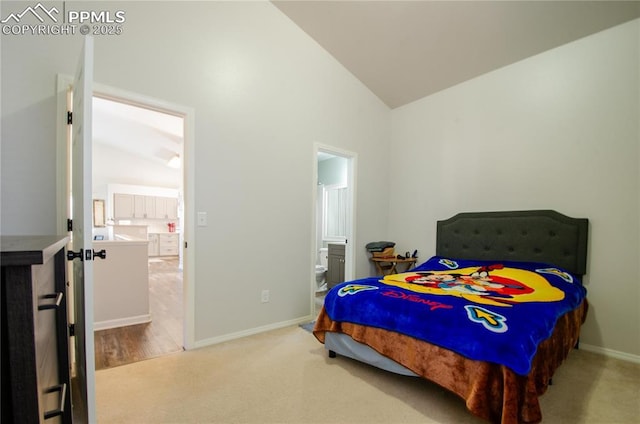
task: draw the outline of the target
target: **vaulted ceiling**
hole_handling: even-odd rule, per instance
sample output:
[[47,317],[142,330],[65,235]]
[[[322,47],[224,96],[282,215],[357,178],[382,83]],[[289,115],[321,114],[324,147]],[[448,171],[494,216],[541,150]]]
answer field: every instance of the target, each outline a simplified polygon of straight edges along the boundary
[[[276,6],[331,54],[391,108],[398,107],[487,72],[640,16],[640,1],[358,1],[345,0],[341,1],[272,1]],[[95,97],[94,140],[162,164],[182,150],[182,119]]]
[[272,3],[340,62],[354,75],[391,108],[398,107],[480,75],[630,20],[640,17],[640,1],[376,1],[344,1],[273,1]]

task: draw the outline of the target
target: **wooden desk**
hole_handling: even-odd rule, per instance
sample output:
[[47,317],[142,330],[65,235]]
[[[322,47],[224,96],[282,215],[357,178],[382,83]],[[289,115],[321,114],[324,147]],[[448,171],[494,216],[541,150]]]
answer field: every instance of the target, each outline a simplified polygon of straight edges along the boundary
[[397,268],[397,264],[407,264],[405,272],[409,270],[416,263],[417,259],[412,257],[403,259],[399,259],[396,257],[385,258],[383,257],[370,257],[371,261],[376,265],[377,275],[387,275],[394,274],[398,273]]

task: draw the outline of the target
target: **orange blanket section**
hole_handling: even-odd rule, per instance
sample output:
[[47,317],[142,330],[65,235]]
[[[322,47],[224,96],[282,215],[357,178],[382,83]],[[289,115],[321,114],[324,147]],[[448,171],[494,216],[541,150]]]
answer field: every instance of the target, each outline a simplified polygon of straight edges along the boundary
[[581,327],[587,315],[588,305],[585,299],[578,308],[563,315],[556,324],[553,334],[539,345],[531,371],[526,377],[518,375],[505,366],[486,362],[471,360],[452,351],[397,333],[377,328],[331,321],[323,308],[316,322],[313,333],[320,342],[324,343],[325,331],[348,334],[354,340],[369,346],[381,354],[397,362],[421,376],[453,392],[465,400],[466,406],[471,413],[490,422],[503,424],[536,423],[542,421],[542,414],[538,398],[545,392],[554,373],[578,342]]

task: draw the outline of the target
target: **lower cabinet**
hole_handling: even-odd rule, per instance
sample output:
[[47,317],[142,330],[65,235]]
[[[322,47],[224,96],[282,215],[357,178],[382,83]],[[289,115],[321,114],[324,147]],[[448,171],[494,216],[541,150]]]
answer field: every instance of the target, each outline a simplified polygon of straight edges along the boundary
[[165,233],[159,235],[159,256],[175,256],[179,254],[179,233]]
[[148,256],[158,256],[159,254],[159,234],[154,233],[150,233],[149,235],[148,233]]
[[327,283],[327,288],[329,289],[345,280],[345,244],[328,244],[328,260],[327,264],[328,266],[326,279]]
[[1,236],[2,295],[1,300],[1,423],[29,424],[34,423],[73,423],[69,362],[69,341],[67,315],[66,263],[65,248],[68,238],[61,236]]
[[149,256],[175,256],[179,255],[179,248],[180,238],[179,233],[151,233],[148,235],[149,243]]

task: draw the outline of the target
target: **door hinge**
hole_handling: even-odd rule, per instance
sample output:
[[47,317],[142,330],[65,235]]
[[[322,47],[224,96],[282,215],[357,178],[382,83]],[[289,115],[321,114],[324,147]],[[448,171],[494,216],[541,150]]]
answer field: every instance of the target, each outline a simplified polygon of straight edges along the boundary
[[72,119],[73,113],[70,111],[68,111],[67,114],[67,125],[72,125]]
[[73,231],[72,219],[67,219],[67,231],[69,232]]
[[68,325],[69,331],[69,336],[75,336],[75,325],[76,324],[72,323]]

